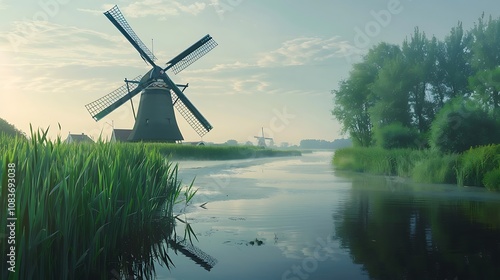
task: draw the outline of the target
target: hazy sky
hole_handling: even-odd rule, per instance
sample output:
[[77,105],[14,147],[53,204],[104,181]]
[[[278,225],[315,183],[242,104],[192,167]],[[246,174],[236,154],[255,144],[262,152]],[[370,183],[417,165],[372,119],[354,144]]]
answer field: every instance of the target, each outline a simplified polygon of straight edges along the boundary
[[[245,142],[254,139],[263,126],[267,136],[273,137],[276,143],[285,142],[297,145],[301,139],[318,139],[331,140],[341,137],[339,124],[334,120],[330,112],[333,106],[331,90],[336,88],[340,79],[347,77],[351,65],[374,44],[383,41],[399,44],[412,33],[415,25],[428,34],[443,39],[458,21],[462,21],[466,30],[470,28],[484,12],[497,18],[500,14],[500,2],[496,0],[414,0],[322,0],[312,1],[286,0],[197,0],[180,1],[156,0],[134,1],[117,0],[113,2],[93,0],[0,0],[0,116],[27,133],[30,122],[34,127],[51,128],[51,137],[60,133],[64,139],[69,132],[109,136],[112,123],[117,128],[133,128],[133,114],[128,102],[99,122],[93,120],[83,105],[101,97],[122,85],[124,78],[133,78],[148,71],[150,67],[144,63],[136,51],[102,13],[117,4],[138,36],[151,48],[151,39],[160,66],[205,35],[210,34],[220,45],[178,75],[168,74],[177,83],[190,83],[186,95],[215,128],[203,137],[203,141],[224,142],[229,139]],[[179,114],[176,119],[187,142],[201,139]],[[137,109],[139,94],[134,100]],[[58,123],[63,127],[59,133]]]

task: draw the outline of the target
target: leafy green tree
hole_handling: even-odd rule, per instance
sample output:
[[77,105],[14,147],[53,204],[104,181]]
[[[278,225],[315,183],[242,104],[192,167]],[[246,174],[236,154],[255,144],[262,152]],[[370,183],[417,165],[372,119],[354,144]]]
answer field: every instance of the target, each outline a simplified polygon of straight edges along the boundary
[[373,144],[372,123],[369,110],[374,105],[375,97],[371,89],[372,83],[377,79],[379,70],[385,65],[385,63],[397,55],[400,51],[398,46],[385,43],[381,43],[370,50],[360,63],[354,64],[348,78],[341,81],[337,90],[333,90],[334,98],[334,108],[332,111],[333,116],[342,124],[342,133],[348,133],[352,139],[354,144],[358,146],[369,146]]
[[460,153],[467,150],[472,147],[496,143],[500,143],[500,126],[498,121],[493,117],[483,108],[473,101],[467,101],[462,98],[458,98],[445,105],[436,118],[432,125],[430,139],[430,144],[432,148],[444,153]]
[[436,64],[439,43],[434,36],[430,41],[424,32],[421,32],[417,26],[409,40],[407,38],[402,45],[402,51],[407,68],[406,75],[403,79],[407,82],[408,99],[412,114],[412,125],[417,128],[419,132],[424,133],[428,131],[431,122],[434,116],[434,106],[430,96],[430,91],[433,77],[437,69]]
[[471,64],[472,57],[471,46],[473,37],[470,33],[464,32],[462,23],[460,21],[456,27],[452,28],[449,35],[445,38],[444,42],[439,43],[437,58],[437,80],[434,84],[435,88],[435,97],[440,109],[444,104],[445,99],[452,99],[458,97],[462,97],[470,95],[470,91],[468,87],[468,77],[473,76],[473,70]]
[[408,88],[409,84],[407,79],[410,70],[401,55],[388,62],[380,69],[377,80],[372,84],[371,88],[376,99],[376,102],[370,111],[373,123],[375,127],[382,127],[390,124],[394,122],[398,122],[407,127],[411,126],[411,119],[409,103]]
[[493,110],[495,116],[500,117],[500,18],[494,19],[490,16],[486,22],[483,14],[474,27],[471,32],[473,37],[472,50],[472,64],[477,73],[469,79],[469,84],[475,95],[484,105]]

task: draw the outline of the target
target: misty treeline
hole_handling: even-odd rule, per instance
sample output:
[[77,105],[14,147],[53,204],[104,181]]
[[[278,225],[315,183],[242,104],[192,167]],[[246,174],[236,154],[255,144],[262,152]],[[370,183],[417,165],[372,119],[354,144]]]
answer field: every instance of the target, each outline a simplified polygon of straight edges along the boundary
[[500,141],[498,121],[500,117],[500,18],[485,17],[484,13],[470,30],[464,30],[460,21],[442,41],[434,36],[430,37],[418,28],[400,45],[381,43],[371,48],[359,63],[354,64],[347,78],[339,82],[338,89],[333,90],[334,102],[333,115],[341,123],[343,132],[349,134],[355,146],[381,146],[385,148],[425,148],[433,145],[442,149],[454,141],[466,141],[457,137],[474,138],[471,143],[454,143],[465,147],[452,149],[455,152],[466,149],[472,145],[487,144]]

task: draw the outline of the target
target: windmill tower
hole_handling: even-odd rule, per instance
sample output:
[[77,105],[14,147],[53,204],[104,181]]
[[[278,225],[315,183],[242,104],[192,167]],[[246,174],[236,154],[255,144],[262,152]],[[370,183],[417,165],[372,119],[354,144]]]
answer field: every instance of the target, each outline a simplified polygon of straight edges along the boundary
[[176,85],[165,72],[170,69],[177,74],[218,45],[208,34],[190,47],[166,63],[166,67],[162,68],[155,64],[156,57],[139,38],[128,24],[119,8],[115,6],[104,14],[126,38],[139,53],[142,59],[153,67],[150,71],[131,80],[125,79],[125,85],[97,100],[85,105],[94,120],[98,121],[128,101],[141,92],[140,102],[136,117],[134,110],[135,124],[127,141],[175,142],[184,140],[177,123],[173,107],[178,111],[201,137],[212,129],[211,125],[183,93],[189,85]]
[[263,147],[267,147],[265,139],[266,140],[270,140],[270,145],[274,144],[273,143],[273,138],[264,137],[264,131],[262,127],[262,136],[255,136],[253,137],[258,139],[258,146]]

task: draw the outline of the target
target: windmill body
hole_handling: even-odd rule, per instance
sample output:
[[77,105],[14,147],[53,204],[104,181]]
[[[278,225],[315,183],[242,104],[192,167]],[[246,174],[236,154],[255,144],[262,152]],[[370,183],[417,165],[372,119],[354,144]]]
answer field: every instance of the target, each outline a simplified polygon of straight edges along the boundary
[[[188,85],[177,85],[170,79],[166,73],[170,69],[176,74],[180,72],[201,57],[218,45],[208,34],[190,47],[166,63],[166,68],[159,67],[155,62],[156,58],[133,31],[116,5],[115,6],[104,14],[132,45],[139,53],[142,59],[153,67],[150,71],[131,80],[125,79],[126,84],[105,96],[97,100],[85,105],[92,117],[97,121],[101,119],[128,101],[138,94],[142,92],[134,127],[127,141],[168,142],[175,142],[182,141],[183,137],[177,124],[174,107],[201,137],[212,129],[211,125],[183,93]],[[182,92],[179,87],[183,87]]]
[[272,147],[273,139],[274,138],[264,137],[264,131],[262,127],[262,136],[253,136],[256,138],[258,142],[258,146],[263,147],[267,147],[266,142],[266,140],[270,140],[271,144]]
[[158,142],[175,142],[183,140],[183,137],[177,124],[176,120],[170,91],[167,86],[163,81],[153,83],[144,90],[141,95],[137,116],[132,132],[127,141],[138,142],[136,141]]

